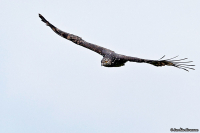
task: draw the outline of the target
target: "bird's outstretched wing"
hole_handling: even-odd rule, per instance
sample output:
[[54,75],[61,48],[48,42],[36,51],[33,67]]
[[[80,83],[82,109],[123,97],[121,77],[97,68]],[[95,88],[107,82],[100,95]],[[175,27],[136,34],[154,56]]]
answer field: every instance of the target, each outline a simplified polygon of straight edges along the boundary
[[46,25],[50,27],[53,31],[64,38],[69,40],[79,45],[89,49],[95,52],[99,53],[99,54],[104,56],[104,51],[109,50],[109,49],[104,48],[94,44],[89,43],[83,40],[82,38],[72,34],[67,33],[59,29],[46,20],[40,13],[39,16],[44,23],[46,23]]
[[152,60],[144,59],[133,57],[121,55],[120,58],[127,61],[133,62],[144,63],[148,63],[158,67],[167,66],[173,66],[184,70],[189,71],[189,69],[196,70],[193,68],[191,68],[191,66],[195,66],[196,65],[184,64],[187,63],[194,62],[192,61],[186,61],[186,62],[182,60],[186,60],[187,58],[175,60],[176,57],[179,57],[177,56],[169,59],[162,59],[166,56],[164,56],[158,60]]

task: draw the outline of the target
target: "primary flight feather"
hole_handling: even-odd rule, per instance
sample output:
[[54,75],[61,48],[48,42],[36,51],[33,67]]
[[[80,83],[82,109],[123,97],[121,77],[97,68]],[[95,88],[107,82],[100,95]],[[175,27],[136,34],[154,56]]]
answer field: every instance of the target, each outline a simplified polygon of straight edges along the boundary
[[[192,69],[195,70],[189,66],[195,66],[193,65],[189,65],[183,63],[189,63],[193,61],[182,62],[180,61],[187,59],[187,58],[176,60],[173,59],[177,57],[178,56],[168,59],[163,59],[164,57],[164,55],[161,59],[157,60],[153,60],[143,59],[135,57],[127,56],[115,53],[115,52],[106,48],[87,42],[80,37],[77,36],[63,31],[57,28],[49,22],[40,14],[39,15],[39,16],[44,23],[48,26],[56,33],[64,38],[73,42],[79,45],[89,49],[103,56],[103,58],[101,61],[101,65],[107,67],[119,67],[125,65],[125,64],[127,61],[140,63],[148,63],[155,66],[159,67],[160,66],[172,66],[188,71],[188,69]],[[161,60],[162,58],[163,60]]]

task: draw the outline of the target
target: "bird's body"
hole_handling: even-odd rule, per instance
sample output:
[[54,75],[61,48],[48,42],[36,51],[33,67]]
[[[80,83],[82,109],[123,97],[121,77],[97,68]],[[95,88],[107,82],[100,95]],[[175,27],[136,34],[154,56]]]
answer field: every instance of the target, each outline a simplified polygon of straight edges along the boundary
[[120,58],[120,55],[115,53],[116,52],[110,51],[112,52],[109,52],[106,54],[105,55],[101,61],[101,65],[107,67],[119,67],[124,66],[127,61],[122,58]]
[[[80,37],[63,31],[57,28],[46,20],[40,13],[39,16],[44,23],[48,26],[56,33],[64,38],[73,42],[75,42],[74,43],[89,49],[103,56],[103,58],[101,61],[101,65],[107,67],[119,67],[124,66],[126,62],[131,61],[129,62],[147,63],[148,63],[155,66],[165,66],[165,65],[177,67],[185,70],[188,71],[187,69],[194,69],[189,67],[189,66],[193,66],[195,65],[190,65],[180,64],[183,63],[190,63],[188,62],[179,62],[180,60],[184,60],[187,58],[178,60],[171,60],[175,58],[175,57],[170,59],[164,60],[153,60],[143,59],[135,57],[127,56],[115,53],[115,52],[106,48],[90,43],[85,41]],[[161,58],[162,59],[164,56]]]

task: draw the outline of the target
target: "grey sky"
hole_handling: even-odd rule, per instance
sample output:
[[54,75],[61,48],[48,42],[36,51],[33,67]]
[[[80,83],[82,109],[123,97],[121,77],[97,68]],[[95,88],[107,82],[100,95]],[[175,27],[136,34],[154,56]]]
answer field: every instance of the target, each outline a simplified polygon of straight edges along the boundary
[[[0,9],[1,20],[0,43],[0,133],[7,133],[108,133],[131,133],[136,132],[147,133],[166,133],[170,132],[170,128],[187,128],[200,129],[200,97],[199,68],[200,64],[199,60],[200,38],[200,0],[151,0],[125,0],[121,1],[115,0],[59,0],[27,1],[1,0]],[[74,44],[73,43],[58,36],[39,19],[38,14],[39,12],[49,21],[60,29],[79,36],[89,42],[111,49],[118,53],[148,59],[158,59],[164,55],[169,58],[179,55],[179,59],[187,57],[194,62],[196,70],[188,72],[172,67],[166,67],[158,68],[148,64],[128,63],[123,67],[119,68],[111,68],[101,67],[101,56],[89,50]]]

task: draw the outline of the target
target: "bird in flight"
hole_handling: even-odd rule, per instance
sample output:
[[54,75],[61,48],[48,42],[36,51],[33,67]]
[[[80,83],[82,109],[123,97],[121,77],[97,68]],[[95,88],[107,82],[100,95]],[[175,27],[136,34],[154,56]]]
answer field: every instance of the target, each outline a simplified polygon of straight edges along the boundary
[[188,59],[187,58],[176,60],[174,59],[178,56],[168,59],[163,59],[164,57],[164,55],[161,59],[157,60],[142,59],[140,58],[134,57],[118,54],[113,51],[103,47],[87,42],[80,37],[63,31],[59,29],[53,25],[48,21],[40,14],[39,15],[39,16],[44,23],[48,26],[56,33],[62,37],[73,42],[75,42],[74,43],[89,49],[103,56],[103,58],[101,61],[101,65],[105,67],[119,67],[124,66],[127,61],[131,62],[144,63],[148,63],[155,66],[159,67],[164,66],[173,66],[187,71],[190,69],[194,70],[195,69],[190,67],[196,65],[190,65],[184,63],[189,63],[193,61],[188,61],[186,62],[182,60]]

